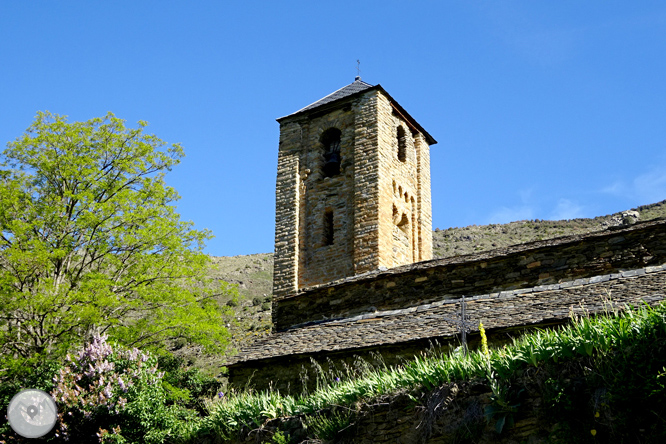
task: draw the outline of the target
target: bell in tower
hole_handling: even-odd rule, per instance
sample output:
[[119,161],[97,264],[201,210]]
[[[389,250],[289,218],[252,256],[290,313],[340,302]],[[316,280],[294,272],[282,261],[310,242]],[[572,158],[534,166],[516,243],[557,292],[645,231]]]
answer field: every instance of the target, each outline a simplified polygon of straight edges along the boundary
[[330,177],[340,174],[340,168],[341,159],[340,152],[340,139],[341,131],[336,128],[332,128],[322,133],[322,143],[324,147],[324,161],[323,172],[325,177]]

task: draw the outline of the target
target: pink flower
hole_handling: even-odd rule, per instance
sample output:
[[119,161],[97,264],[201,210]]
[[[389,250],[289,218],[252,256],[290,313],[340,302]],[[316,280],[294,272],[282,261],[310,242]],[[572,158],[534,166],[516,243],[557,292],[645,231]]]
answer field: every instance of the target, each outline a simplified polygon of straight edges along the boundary
[[123,380],[122,377],[119,376],[118,379],[118,383],[121,389],[124,393],[126,393],[128,389]]

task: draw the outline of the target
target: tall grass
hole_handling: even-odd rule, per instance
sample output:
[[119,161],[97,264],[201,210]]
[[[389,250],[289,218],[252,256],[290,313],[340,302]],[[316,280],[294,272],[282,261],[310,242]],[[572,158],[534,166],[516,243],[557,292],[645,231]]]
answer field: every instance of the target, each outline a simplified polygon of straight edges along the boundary
[[365,368],[357,378],[327,378],[314,392],[296,396],[283,395],[275,391],[258,392],[244,391],[232,394],[222,401],[211,405],[209,415],[196,422],[185,423],[180,433],[184,441],[195,442],[205,436],[221,439],[232,439],[249,430],[260,428],[271,418],[305,415],[306,421],[321,421],[321,412],[334,406],[346,406],[350,412],[358,402],[366,402],[383,395],[405,390],[412,393],[429,391],[449,382],[488,377],[488,367],[497,379],[508,379],[518,370],[528,367],[538,367],[548,362],[558,362],[580,356],[599,356],[623,349],[638,341],[658,337],[666,337],[666,305],[662,304],[653,308],[645,306],[595,317],[577,316],[567,326],[557,329],[538,330],[514,340],[513,344],[489,351],[489,357],[478,350],[470,352],[468,357],[455,353],[422,355],[397,367]]

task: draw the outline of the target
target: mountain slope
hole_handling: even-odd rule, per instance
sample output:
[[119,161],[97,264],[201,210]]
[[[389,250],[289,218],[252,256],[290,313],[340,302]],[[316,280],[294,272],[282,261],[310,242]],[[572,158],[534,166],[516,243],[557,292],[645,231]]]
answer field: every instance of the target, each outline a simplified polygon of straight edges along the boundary
[[656,203],[642,206],[623,212],[592,218],[581,218],[555,221],[547,220],[523,220],[505,224],[475,225],[465,227],[442,230],[436,228],[433,234],[433,257],[440,258],[468,254],[540,240],[603,230],[612,226],[622,225],[624,220],[631,222],[632,217],[622,216],[635,210],[639,215],[638,220],[645,221],[666,216],[666,200]]
[[[625,219],[631,219],[620,213],[592,218],[553,221],[547,220],[525,220],[501,224],[477,225],[451,228],[443,230],[436,228],[433,233],[433,254],[436,259],[485,251],[533,241],[602,230],[612,226],[621,225]],[[257,297],[265,299],[272,293],[273,253],[228,257],[211,257],[216,267],[210,272],[214,277],[237,285],[243,301],[251,301]],[[638,220],[643,221],[662,217],[666,217],[666,200],[660,202],[639,207],[629,211],[639,212]]]

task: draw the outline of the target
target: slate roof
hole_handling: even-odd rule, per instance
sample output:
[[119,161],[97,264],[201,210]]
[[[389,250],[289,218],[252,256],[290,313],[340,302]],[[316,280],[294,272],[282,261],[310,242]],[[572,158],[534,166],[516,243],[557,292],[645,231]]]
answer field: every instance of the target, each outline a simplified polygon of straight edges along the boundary
[[410,123],[424,135],[429,145],[433,145],[438,142],[412,117],[406,111],[406,110],[385,91],[381,85],[372,85],[361,80],[361,77],[356,77],[354,82],[339,89],[330,94],[291,114],[277,119],[278,122],[291,117],[312,111],[326,106],[364,92],[374,89],[382,91],[388,98],[400,115]]
[[[653,304],[664,299],[663,288],[666,283],[666,264],[576,280],[561,283],[475,296],[466,299],[466,312],[469,317],[472,331],[478,331],[478,322],[482,320],[486,329],[508,328],[550,322],[565,322],[569,317],[572,309],[579,313],[586,312],[593,313],[608,309],[611,302],[614,307],[643,302]],[[450,321],[459,318],[460,299],[448,300],[402,309],[371,313],[344,319],[324,321],[314,325],[282,331],[256,341],[230,360],[228,366],[283,356],[309,354],[325,351],[348,350],[401,343],[417,340],[451,337],[458,333],[458,327]],[[607,290],[613,292],[612,300],[606,299]],[[640,279],[630,284],[629,279]]]
[[361,80],[360,76],[356,78],[354,82],[341,88],[319,100],[291,114],[292,115],[298,114],[302,112],[309,111],[332,102],[346,98],[374,87],[374,85],[369,84]]

